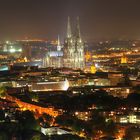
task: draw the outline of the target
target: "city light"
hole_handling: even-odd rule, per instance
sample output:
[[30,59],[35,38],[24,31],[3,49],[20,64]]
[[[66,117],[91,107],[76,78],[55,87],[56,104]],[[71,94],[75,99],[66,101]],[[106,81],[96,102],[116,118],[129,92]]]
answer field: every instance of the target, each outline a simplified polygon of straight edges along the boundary
[[12,48],[8,51],[11,53],[15,53],[17,51],[13,48]]
[[74,1],[58,0],[54,1],[50,0],[38,1],[31,0],[27,1],[8,1],[1,1],[0,6],[0,14],[1,20],[0,25],[1,29],[0,36],[0,124],[0,140],[7,140],[29,139],[44,140],[60,140],[140,140],[140,33],[139,28],[140,18],[140,1],[124,0],[110,1],[92,0],[88,1],[84,0]]

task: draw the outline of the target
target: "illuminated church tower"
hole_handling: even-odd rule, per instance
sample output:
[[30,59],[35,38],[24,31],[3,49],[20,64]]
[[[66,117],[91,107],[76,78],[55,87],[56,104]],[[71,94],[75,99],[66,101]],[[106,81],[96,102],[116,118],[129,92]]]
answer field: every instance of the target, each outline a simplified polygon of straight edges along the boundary
[[[58,55],[57,57],[58,57],[57,67],[59,68],[62,67],[62,55]],[[59,36],[58,37],[57,46],[57,50],[58,54],[61,54],[61,49],[63,48],[61,48]]]
[[97,70],[95,65],[94,63],[91,67],[91,73],[94,74],[95,74]]
[[85,66],[84,49],[84,43],[81,37],[80,28],[79,22],[79,18],[77,18],[76,28],[75,29],[73,35],[71,29],[70,18],[68,17],[67,31],[67,35],[64,43],[63,54],[64,52],[64,57],[63,62],[64,60],[64,66],[67,67],[72,68],[76,68],[76,69],[78,68],[83,69]]
[[47,55],[43,58],[43,67],[51,67],[58,68],[63,67],[63,63],[62,59],[63,57],[62,46],[61,46],[59,37],[58,35],[57,46],[56,48],[58,48],[54,51],[49,51],[45,54]]
[[121,64],[126,64],[127,62],[127,58],[123,53],[123,56],[121,58]]

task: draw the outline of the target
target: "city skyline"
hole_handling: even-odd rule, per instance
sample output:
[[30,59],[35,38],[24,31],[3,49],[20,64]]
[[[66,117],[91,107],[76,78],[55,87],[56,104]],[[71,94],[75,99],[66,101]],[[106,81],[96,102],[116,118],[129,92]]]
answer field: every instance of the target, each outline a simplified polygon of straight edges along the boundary
[[27,0],[22,1],[16,0],[11,1],[5,0],[0,0],[1,3],[0,8],[0,19],[1,17],[0,26],[0,40],[11,40],[27,38],[41,38],[51,40],[56,39],[58,34],[60,35],[61,39],[64,39],[66,30],[65,30],[67,22],[67,17],[70,16],[73,23],[78,15],[80,18],[80,25],[82,29],[82,35],[85,40],[89,41],[105,39],[121,39],[119,38],[126,39],[139,39],[140,37],[139,27],[140,21],[140,11],[139,6],[140,2],[137,0],[126,0],[122,1],[120,0],[114,1],[108,0],[104,1],[98,0],[75,0],[77,1],[71,0],[72,1],[64,0],[58,0],[60,1],[52,0],[41,0],[43,1],[35,0],[31,0],[27,1]]
[[0,140],[140,140],[140,31],[139,27],[140,23],[140,0],[47,0],[0,0]]

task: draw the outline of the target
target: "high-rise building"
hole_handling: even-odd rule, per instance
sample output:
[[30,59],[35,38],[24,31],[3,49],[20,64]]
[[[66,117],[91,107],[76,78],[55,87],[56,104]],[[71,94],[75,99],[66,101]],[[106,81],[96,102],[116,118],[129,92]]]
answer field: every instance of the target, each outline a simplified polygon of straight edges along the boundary
[[64,64],[65,67],[74,68],[78,68],[83,69],[85,67],[85,63],[84,48],[84,43],[81,37],[80,27],[79,23],[79,19],[77,16],[77,21],[75,29],[73,33],[72,34],[71,27],[70,18],[68,17],[67,31],[67,35],[64,42],[64,46],[63,48],[64,54],[63,58]]

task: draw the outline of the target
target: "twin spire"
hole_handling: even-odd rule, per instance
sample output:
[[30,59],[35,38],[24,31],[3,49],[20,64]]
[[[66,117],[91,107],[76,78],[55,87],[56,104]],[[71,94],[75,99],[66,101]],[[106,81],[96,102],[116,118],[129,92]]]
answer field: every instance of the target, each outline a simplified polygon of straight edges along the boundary
[[70,17],[68,17],[67,30],[67,38],[71,38],[72,37],[71,26],[70,21]]
[[75,36],[78,38],[81,38],[80,27],[79,21],[79,17],[77,17],[76,26],[75,32]]
[[[75,32],[74,33],[76,34],[74,34],[76,38],[81,38],[80,28],[79,21],[79,17],[77,17],[76,24]],[[70,21],[70,17],[68,17],[67,30],[67,38],[71,38],[72,36],[71,25]]]

